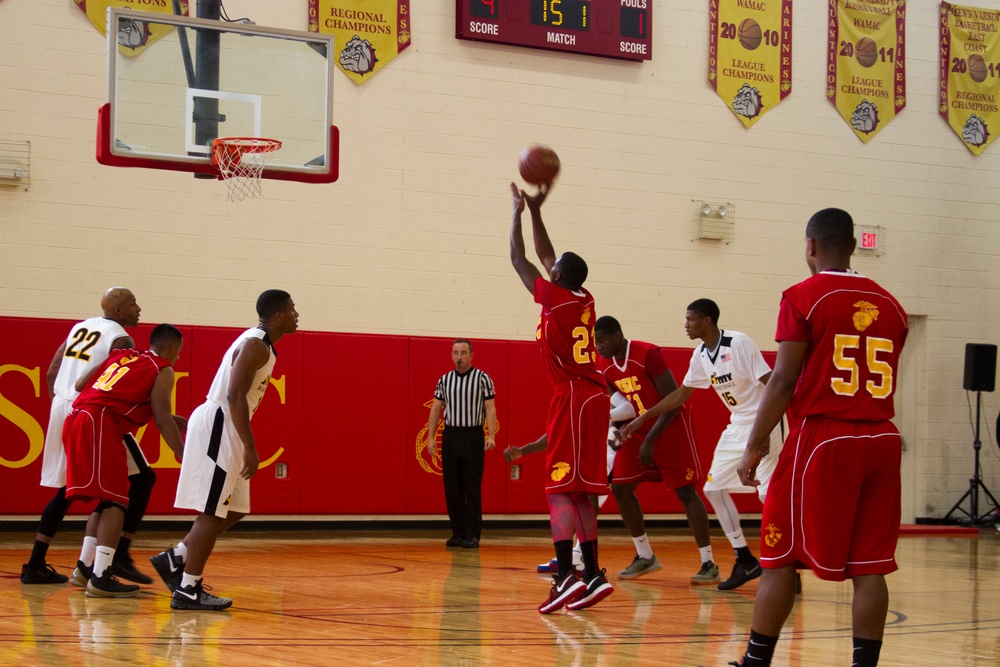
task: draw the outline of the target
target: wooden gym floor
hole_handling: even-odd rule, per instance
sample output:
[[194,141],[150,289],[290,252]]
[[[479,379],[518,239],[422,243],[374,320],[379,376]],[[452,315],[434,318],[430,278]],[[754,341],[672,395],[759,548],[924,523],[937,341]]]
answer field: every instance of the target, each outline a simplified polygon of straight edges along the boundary
[[[601,560],[616,591],[591,610],[540,616],[536,610],[550,586],[534,567],[552,556],[546,530],[486,531],[481,550],[445,549],[445,532],[241,532],[222,537],[208,566],[206,583],[236,602],[227,612],[171,612],[168,593],[158,579],[134,599],[93,599],[73,586],[23,586],[17,579],[34,535],[0,532],[0,665],[47,666],[381,665],[407,667],[442,665],[609,666],[722,666],[741,655],[749,626],[756,582],[730,593],[687,583],[698,566],[694,543],[683,531],[662,529],[649,532],[664,569],[633,581],[619,581],[614,573],[629,563],[635,551],[623,529],[602,529]],[[980,537],[902,537],[897,552],[901,570],[888,578],[891,605],[881,665],[962,667],[1000,664],[1000,532],[984,528]],[[803,573],[804,587],[778,645],[775,666],[850,665],[850,583],[832,584]],[[132,548],[141,569],[157,578],[146,558],[173,543],[181,534],[146,531]],[[62,532],[48,557],[61,573],[69,574],[77,558],[80,533]],[[713,536],[713,547],[725,577],[732,565],[732,553],[724,538]]]

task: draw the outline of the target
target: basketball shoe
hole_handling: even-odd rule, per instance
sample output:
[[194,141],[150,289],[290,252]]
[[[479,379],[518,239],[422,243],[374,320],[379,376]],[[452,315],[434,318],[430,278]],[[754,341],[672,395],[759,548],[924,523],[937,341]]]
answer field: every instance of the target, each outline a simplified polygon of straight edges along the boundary
[[755,557],[753,560],[743,563],[737,561],[734,565],[732,572],[729,578],[718,585],[718,589],[724,591],[733,590],[752,580],[761,576],[762,570],[758,560]]
[[537,608],[540,614],[549,614],[576,600],[584,594],[587,588],[575,571],[569,571],[561,581],[557,577],[553,576],[553,583],[547,600]]
[[[537,573],[558,573],[558,560],[555,557],[548,562],[537,565]],[[582,554],[574,550],[573,555],[573,566],[578,572],[582,572],[583,568],[582,558]]]
[[150,561],[154,568],[172,594],[179,587],[182,579],[183,571],[183,564],[172,547],[154,556],[150,557]]
[[78,560],[77,564],[69,580],[69,583],[75,586],[86,588],[88,581],[93,577],[93,566],[87,566],[83,564],[83,562]]
[[22,565],[20,580],[22,584],[62,584],[67,582],[68,576],[58,573],[52,565],[46,563],[39,567],[34,567],[30,563]]
[[697,574],[691,576],[691,583],[698,585],[705,585],[718,583],[721,579],[718,566],[712,560],[702,563],[701,568]]
[[96,576],[91,576],[87,583],[86,590],[86,595],[92,597],[102,597],[106,598],[113,597],[131,597],[136,595],[141,591],[140,586],[131,584],[122,584],[118,579],[111,575],[110,569],[108,567],[100,577]]
[[174,591],[170,606],[172,609],[183,610],[224,610],[230,607],[233,603],[232,599],[216,596],[207,592],[200,579],[196,584],[185,587],[181,586]]
[[116,551],[111,567],[113,575],[125,580],[140,584],[151,584],[153,579],[136,568],[133,560],[127,551]]
[[587,584],[585,590],[582,596],[575,600],[566,604],[566,608],[573,611],[588,608],[596,604],[611,594],[614,589],[608,582],[605,575],[605,570],[601,569]]
[[643,558],[637,554],[630,565],[618,573],[619,579],[633,579],[656,571],[663,568],[654,554],[650,559]]

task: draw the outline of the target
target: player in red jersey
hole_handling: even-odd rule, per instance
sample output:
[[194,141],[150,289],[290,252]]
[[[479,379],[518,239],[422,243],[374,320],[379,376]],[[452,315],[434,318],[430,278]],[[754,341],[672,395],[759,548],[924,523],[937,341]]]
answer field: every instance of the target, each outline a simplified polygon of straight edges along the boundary
[[182,346],[182,333],[171,324],[160,324],[150,334],[150,352],[128,349],[113,351],[102,365],[77,381],[76,388],[80,393],[73,403],[73,411],[64,422],[63,438],[67,459],[67,499],[99,500],[100,518],[96,526],[97,550],[93,568],[86,585],[88,595],[98,597],[126,597],[139,593],[139,586],[121,584],[111,573],[110,567],[120,535],[128,502],[129,483],[126,450],[122,443],[123,437],[154,418],[161,435],[178,457],[183,452],[183,441],[178,427],[171,415],[170,398],[174,382],[173,365],[179,357]]
[[[557,259],[541,217],[541,207],[551,187],[543,184],[537,196],[529,196],[512,183],[513,213],[510,234],[510,254],[513,267],[542,310],[536,334],[545,370],[554,390],[548,413],[546,458],[548,472],[546,490],[558,568],[548,599],[539,608],[540,613],[550,613],[564,606],[572,610],[590,607],[612,593],[612,589],[598,563],[597,514],[589,496],[607,494],[606,439],[610,402],[604,379],[597,368],[593,332],[596,315],[592,296],[583,287],[588,271],[585,261],[573,253],[566,252]],[[545,280],[538,268],[526,258],[521,219],[526,206],[531,214],[535,251],[550,280]],[[584,581],[579,579],[572,565],[573,533],[579,536],[584,562]]]
[[[635,492],[641,481],[662,482],[676,493],[683,506],[700,552],[701,570],[690,578],[694,584],[714,584],[720,580],[718,567],[713,563],[707,509],[697,493],[697,485],[704,482],[705,474],[698,455],[689,408],[683,404],[679,409],[661,415],[654,421],[648,421],[631,437],[622,441],[615,458],[612,476],[612,489],[622,517],[632,537],[637,553],[631,564],[618,573],[619,578],[630,579],[658,570],[662,567],[652,550],[645,533],[643,511]],[[618,320],[610,316],[601,316],[595,324],[595,342],[598,352],[606,360],[601,370],[612,392],[619,392],[631,402],[638,416],[677,388],[676,382],[657,345],[625,338]]]
[[779,345],[775,366],[766,388],[738,471],[743,484],[757,485],[756,469],[768,449],[769,435],[788,407],[795,423],[786,440],[766,496],[762,519],[761,565],[764,569],[755,602],[750,641],[741,665],[768,666],[781,629],[793,606],[796,566],[809,567],[819,578],[835,581],[851,578],[854,590],[853,613],[854,667],[872,667],[878,663],[888,606],[888,593],[884,577],[897,569],[894,557],[900,522],[900,479],[901,439],[890,419],[894,416],[893,395],[898,382],[898,364],[907,333],[907,316],[895,298],[879,285],[849,269],[855,243],[852,217],[840,209],[823,209],[811,217],[806,229],[806,262],[813,276],[783,292],[776,335]]

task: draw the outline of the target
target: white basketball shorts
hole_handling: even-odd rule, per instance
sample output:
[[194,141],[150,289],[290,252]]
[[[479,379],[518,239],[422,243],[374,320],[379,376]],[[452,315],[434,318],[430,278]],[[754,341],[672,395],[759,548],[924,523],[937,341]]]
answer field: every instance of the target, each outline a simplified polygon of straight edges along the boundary
[[250,494],[249,481],[242,478],[239,473],[243,462],[243,444],[232,423],[220,405],[210,400],[196,408],[189,419],[180,474],[175,501],[175,508],[188,509],[225,518],[230,511],[246,514],[250,512]]

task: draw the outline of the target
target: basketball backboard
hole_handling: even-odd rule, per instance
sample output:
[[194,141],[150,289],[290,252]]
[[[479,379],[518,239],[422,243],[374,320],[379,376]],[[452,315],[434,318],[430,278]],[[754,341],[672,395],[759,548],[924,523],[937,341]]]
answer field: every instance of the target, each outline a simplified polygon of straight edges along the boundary
[[[327,54],[336,53],[331,35],[259,27],[252,25],[109,7],[107,15],[107,103],[101,108],[98,120],[97,162],[111,166],[153,168],[219,175],[212,163],[211,145],[217,137],[266,137],[283,143],[263,171],[263,178],[317,183],[331,183],[339,178],[339,132],[332,122],[332,66]],[[130,50],[144,45],[143,37],[166,28],[167,34],[133,55]]]

